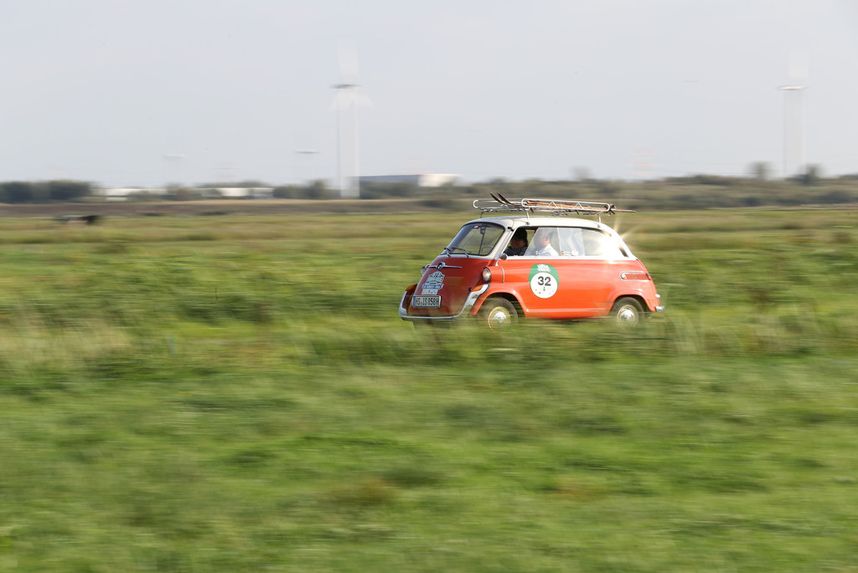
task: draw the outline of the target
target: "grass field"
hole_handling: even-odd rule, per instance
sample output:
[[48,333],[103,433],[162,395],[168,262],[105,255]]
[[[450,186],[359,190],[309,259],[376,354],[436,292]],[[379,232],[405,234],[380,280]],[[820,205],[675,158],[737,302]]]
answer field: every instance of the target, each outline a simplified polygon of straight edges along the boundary
[[396,317],[400,294],[472,213],[126,217],[93,227],[61,226],[45,218],[1,218],[0,228],[0,571],[116,572],[121,571],[731,571],[858,572],[858,209],[825,211],[732,210],[633,215],[616,221],[632,249],[646,262],[669,309],[666,316],[629,333],[604,324],[527,323],[500,336],[466,324],[450,330],[416,329]]

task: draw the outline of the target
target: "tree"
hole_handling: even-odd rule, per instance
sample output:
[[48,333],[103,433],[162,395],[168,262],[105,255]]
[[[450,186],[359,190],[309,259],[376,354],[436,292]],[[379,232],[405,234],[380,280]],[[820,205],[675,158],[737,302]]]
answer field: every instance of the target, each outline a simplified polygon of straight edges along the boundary
[[8,182],[0,184],[0,187],[4,200],[10,203],[16,203],[31,202],[33,199],[33,193],[32,184],[27,182]]
[[70,201],[82,198],[91,194],[92,188],[91,184],[86,182],[66,180],[57,180],[55,181],[49,181],[44,184],[46,188],[48,199],[55,201]]
[[593,180],[592,173],[587,167],[579,166],[573,169],[573,180],[580,182],[589,182]]
[[798,176],[800,183],[807,186],[817,185],[820,181],[821,177],[821,170],[819,165],[813,164],[809,164],[805,169],[804,173]]
[[43,182],[27,182],[17,181],[0,183],[0,202],[17,203],[26,203],[56,201],[72,201],[90,195],[92,191],[92,185],[86,182],[67,180],[58,180]]
[[767,162],[761,161],[757,161],[750,164],[749,168],[749,172],[752,178],[762,181],[768,180],[771,174],[771,170],[770,166]]
[[304,185],[289,185],[276,187],[273,191],[274,198],[299,199],[332,199],[338,196],[336,191],[328,188],[324,180],[316,180]]

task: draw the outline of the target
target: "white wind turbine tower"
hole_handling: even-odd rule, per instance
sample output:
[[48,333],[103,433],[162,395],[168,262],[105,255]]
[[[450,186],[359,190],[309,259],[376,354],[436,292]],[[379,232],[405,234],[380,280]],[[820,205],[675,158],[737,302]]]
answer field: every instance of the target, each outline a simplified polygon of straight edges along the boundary
[[[356,50],[352,49],[345,49],[341,47],[339,54],[340,82],[332,86],[336,91],[335,107],[337,118],[337,171],[338,187],[342,198],[356,198],[360,196],[359,167],[359,143],[358,106],[368,102],[367,98],[362,94],[358,80],[358,62]],[[346,158],[346,152],[344,148],[345,115],[350,112],[351,118],[351,158]],[[343,165],[350,165],[351,173],[347,176]]]
[[789,70],[789,83],[779,87],[784,96],[783,145],[783,178],[788,178],[801,172],[805,167],[804,117],[803,102],[803,93],[807,86],[808,67],[806,61],[799,62],[795,56],[790,59]]

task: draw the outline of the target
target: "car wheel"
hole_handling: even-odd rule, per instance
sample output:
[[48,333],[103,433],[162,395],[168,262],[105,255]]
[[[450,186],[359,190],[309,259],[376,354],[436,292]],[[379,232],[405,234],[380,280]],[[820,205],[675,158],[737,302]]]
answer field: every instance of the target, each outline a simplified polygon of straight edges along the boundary
[[498,297],[491,298],[484,303],[480,311],[480,316],[483,323],[487,325],[490,329],[501,329],[506,328],[514,324],[518,319],[518,313],[515,307],[511,302],[503,298]]
[[618,325],[631,327],[637,325],[640,321],[643,314],[643,309],[640,303],[637,299],[630,297],[623,297],[616,301],[611,311],[611,315],[613,319]]

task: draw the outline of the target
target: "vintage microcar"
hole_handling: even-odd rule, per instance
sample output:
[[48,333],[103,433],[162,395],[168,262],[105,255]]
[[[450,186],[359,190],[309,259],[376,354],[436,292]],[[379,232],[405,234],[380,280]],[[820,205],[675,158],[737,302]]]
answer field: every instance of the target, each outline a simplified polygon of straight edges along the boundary
[[637,324],[644,316],[665,310],[654,283],[646,268],[614,230],[601,222],[601,216],[618,212],[614,205],[599,202],[538,199],[511,200],[493,195],[493,201],[478,200],[473,203],[483,216],[466,223],[442,252],[424,269],[420,281],[405,290],[400,303],[399,316],[406,321],[429,323],[476,317],[493,329],[506,326],[521,318],[574,319],[609,317],[623,324]]

